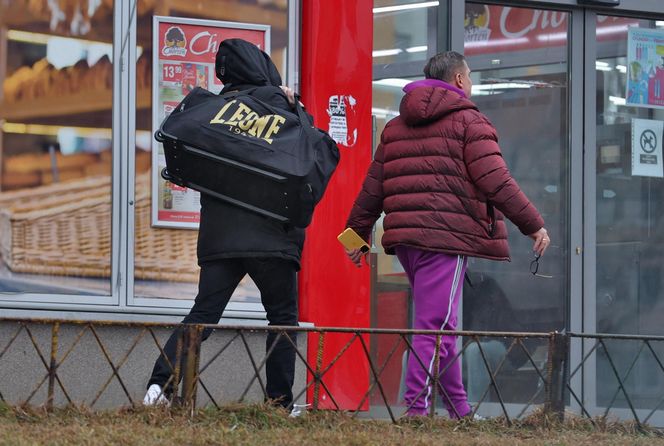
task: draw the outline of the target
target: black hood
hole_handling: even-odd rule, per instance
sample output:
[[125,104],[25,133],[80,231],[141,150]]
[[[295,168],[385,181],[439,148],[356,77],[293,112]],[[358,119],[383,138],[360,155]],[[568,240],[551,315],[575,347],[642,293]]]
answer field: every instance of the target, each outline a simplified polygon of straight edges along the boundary
[[269,56],[255,45],[242,39],[226,39],[221,43],[216,56],[215,71],[217,78],[224,83],[225,87],[232,85],[279,86],[283,84],[277,69]]

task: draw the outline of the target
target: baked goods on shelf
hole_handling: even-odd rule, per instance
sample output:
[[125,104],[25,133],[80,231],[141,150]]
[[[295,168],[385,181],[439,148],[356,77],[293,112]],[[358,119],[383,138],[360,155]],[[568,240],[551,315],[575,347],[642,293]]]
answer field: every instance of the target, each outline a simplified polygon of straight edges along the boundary
[[[113,76],[112,65],[108,56],[104,55],[95,64],[90,67],[84,59],[71,66],[56,70],[45,58],[38,61],[31,67],[21,67],[3,82],[4,106],[10,107],[14,103],[52,97],[63,97],[82,92],[112,91],[113,85]],[[139,89],[148,88],[151,84],[151,66],[150,53],[145,51],[137,61],[137,84]]]
[[[110,175],[112,170],[112,159],[110,149],[97,154],[89,153],[79,153],[68,155],[56,153],[54,166],[51,156],[47,153],[29,153],[9,156],[4,159],[1,178],[1,190],[5,191],[45,185],[54,183],[54,167],[57,173],[59,183],[97,175]],[[137,150],[135,160],[137,174],[143,173],[149,170],[151,162],[151,153],[141,150]]]
[[67,181],[84,177],[85,173],[85,166],[96,163],[98,158],[97,154],[89,154],[85,153],[68,155],[67,156],[57,153],[53,159],[48,153],[27,153],[5,157],[3,162],[2,185],[2,191],[18,188],[36,186],[53,183],[54,181],[53,171],[57,171],[58,181]]
[[136,77],[137,87],[139,91],[150,88],[152,84],[152,54],[150,50],[145,50],[139,57],[137,61],[136,70]]
[[280,9],[287,9],[287,1],[289,0],[257,0],[257,3],[262,6],[271,6]]

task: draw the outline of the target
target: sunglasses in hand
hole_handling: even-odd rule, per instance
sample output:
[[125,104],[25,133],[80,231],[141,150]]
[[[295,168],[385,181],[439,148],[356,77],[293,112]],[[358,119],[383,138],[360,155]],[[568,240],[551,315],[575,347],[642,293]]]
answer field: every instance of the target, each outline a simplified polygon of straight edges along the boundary
[[533,275],[538,277],[550,279],[554,277],[551,275],[547,275],[538,273],[539,268],[540,264],[539,262],[541,255],[536,253],[535,256],[534,260],[530,263],[530,271]]

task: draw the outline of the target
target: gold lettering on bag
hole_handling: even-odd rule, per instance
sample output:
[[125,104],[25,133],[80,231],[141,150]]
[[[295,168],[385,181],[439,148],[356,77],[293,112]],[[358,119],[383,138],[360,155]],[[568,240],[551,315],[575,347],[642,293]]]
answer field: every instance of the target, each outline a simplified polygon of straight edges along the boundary
[[[237,100],[232,100],[224,105],[216,115],[210,122],[210,124],[224,124],[229,126],[228,130],[236,134],[246,135],[258,138],[263,140],[269,144],[272,144],[273,138],[278,134],[287,119],[279,114],[259,116],[259,114],[243,103],[238,103]],[[237,108],[233,108],[234,104]]]
[[237,126],[241,129],[245,131],[247,131],[251,128],[254,123],[255,120],[259,117],[257,113],[250,111],[245,117],[242,121],[238,122]]
[[274,119],[273,119],[270,127],[267,131],[263,138],[266,141],[271,144],[272,140],[269,136],[275,135],[279,132],[281,128],[281,124],[285,123],[285,118],[277,115],[273,115]]
[[248,131],[248,134],[255,137],[260,138],[265,128],[273,115],[266,115],[256,119],[252,124],[252,125]]
[[229,102],[224,105],[216,116],[210,122],[210,124],[223,124],[225,121],[222,117],[230,107],[232,105],[237,101],[235,100]]
[[234,126],[238,124],[238,121],[240,121],[245,117],[246,113],[251,112],[253,111],[250,108],[245,105],[241,103],[239,103],[236,111],[226,123],[226,124]]

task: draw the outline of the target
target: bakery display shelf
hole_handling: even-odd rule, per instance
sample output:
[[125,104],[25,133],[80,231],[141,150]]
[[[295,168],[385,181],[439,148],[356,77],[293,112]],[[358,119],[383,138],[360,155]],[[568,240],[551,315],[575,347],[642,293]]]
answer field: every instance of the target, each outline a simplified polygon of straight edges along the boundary
[[[112,100],[112,91],[81,92],[76,94],[64,96],[51,96],[13,103],[0,104],[0,118],[10,122],[19,122],[23,123],[36,122],[42,123],[45,118],[65,118],[63,124],[71,125],[71,116],[111,110]],[[145,109],[151,106],[151,95],[148,89],[138,91],[136,100],[138,109]]]

